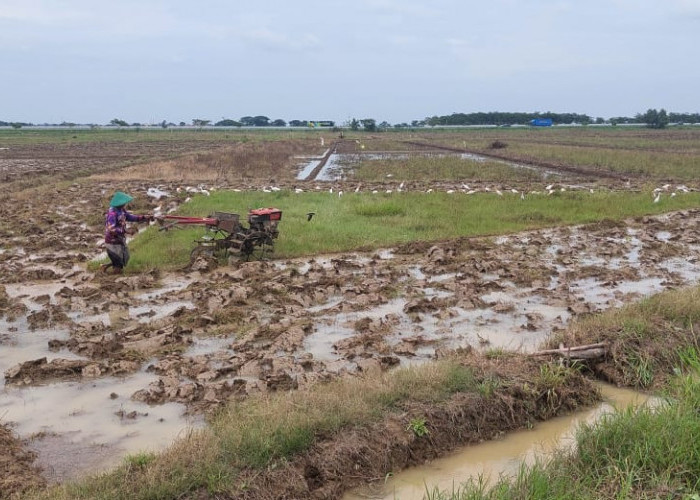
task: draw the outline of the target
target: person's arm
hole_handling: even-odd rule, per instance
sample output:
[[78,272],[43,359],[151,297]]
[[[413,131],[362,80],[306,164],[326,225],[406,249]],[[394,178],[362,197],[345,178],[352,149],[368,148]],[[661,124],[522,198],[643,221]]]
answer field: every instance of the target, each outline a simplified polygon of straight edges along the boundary
[[148,221],[153,220],[153,216],[149,215],[138,215],[130,213],[125,211],[125,216],[127,221],[130,222],[137,222]]

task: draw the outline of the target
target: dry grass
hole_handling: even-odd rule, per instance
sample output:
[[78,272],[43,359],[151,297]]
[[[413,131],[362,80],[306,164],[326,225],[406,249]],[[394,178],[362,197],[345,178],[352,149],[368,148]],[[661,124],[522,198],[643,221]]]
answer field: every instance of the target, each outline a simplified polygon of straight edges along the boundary
[[700,340],[696,326],[700,318],[700,286],[664,292],[637,303],[628,305],[622,308],[609,310],[603,314],[585,317],[572,323],[564,333],[557,335],[548,342],[549,347],[555,347],[562,343],[568,346],[580,345],[606,341],[609,345],[609,356],[602,362],[595,365],[594,369],[600,377],[618,385],[646,388],[659,388],[668,382],[679,362],[680,353],[689,346],[698,349]]
[[[145,180],[154,181],[159,180],[177,182],[199,182],[242,185],[253,183],[267,183],[272,184],[295,179],[295,156],[305,154],[316,149],[318,154],[323,152],[315,141],[307,140],[285,141],[268,142],[245,142],[213,150],[191,153],[167,160],[142,163],[121,169],[118,176],[121,180]],[[96,180],[109,180],[114,178],[114,173],[92,176]]]

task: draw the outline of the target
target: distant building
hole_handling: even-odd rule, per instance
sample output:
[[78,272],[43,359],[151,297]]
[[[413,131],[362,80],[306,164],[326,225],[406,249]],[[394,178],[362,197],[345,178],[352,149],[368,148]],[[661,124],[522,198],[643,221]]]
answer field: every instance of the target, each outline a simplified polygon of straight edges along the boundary
[[311,127],[332,127],[336,126],[334,121],[324,120],[321,121],[309,121],[308,124]]
[[530,121],[530,125],[532,126],[545,127],[552,126],[553,122],[551,118],[537,118]]

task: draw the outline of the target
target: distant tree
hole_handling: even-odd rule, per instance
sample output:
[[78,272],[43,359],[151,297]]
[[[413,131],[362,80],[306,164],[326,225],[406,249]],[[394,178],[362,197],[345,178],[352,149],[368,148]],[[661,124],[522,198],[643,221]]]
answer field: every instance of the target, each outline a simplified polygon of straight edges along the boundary
[[391,128],[391,124],[386,121],[382,121],[378,126],[380,130],[386,130],[390,128]]
[[304,120],[290,120],[289,122],[289,126],[292,127],[306,127],[308,124],[308,122]]
[[286,127],[287,123],[283,120],[281,119],[277,119],[271,122],[271,126],[280,127]]
[[689,123],[691,124],[700,123],[700,113],[679,113],[669,112],[669,119],[671,123]]
[[360,124],[360,123],[357,119],[353,118],[348,124],[349,128],[353,131],[355,131],[359,130]]
[[160,123],[160,127],[164,129],[167,129],[168,125],[169,124],[165,121],[167,120],[164,120]]
[[639,122],[645,123],[647,127],[651,128],[660,129],[664,128],[669,124],[669,119],[666,111],[662,109],[658,111],[655,109],[648,109],[645,114],[641,115],[636,115]]
[[186,122],[182,121],[180,121],[179,124],[180,127],[182,127],[186,126]]
[[241,123],[231,119],[224,119],[220,121],[215,123],[215,126],[236,127],[240,127]]
[[258,115],[253,118],[254,126],[269,126],[270,124],[270,120],[267,116]]
[[265,116],[256,116],[254,117],[250,116],[240,117],[240,121],[243,126],[254,127],[262,127],[270,125],[270,119]]
[[198,119],[193,119],[192,121],[192,125],[194,126],[201,127],[209,125],[211,122],[210,120]]
[[16,129],[20,129],[23,125],[22,123],[18,122],[12,122],[11,124],[12,128]]
[[376,132],[377,130],[376,119],[367,118],[365,119],[360,120],[365,132]]
[[628,123],[632,120],[626,117],[613,117],[608,120],[610,121],[611,125],[615,126],[619,124],[623,124]]
[[595,123],[598,124],[604,124],[605,122],[605,121],[602,117],[598,117],[595,119]]
[[109,124],[115,126],[123,126],[128,127],[129,125],[127,122],[121,119],[115,118],[116,119],[112,119]]

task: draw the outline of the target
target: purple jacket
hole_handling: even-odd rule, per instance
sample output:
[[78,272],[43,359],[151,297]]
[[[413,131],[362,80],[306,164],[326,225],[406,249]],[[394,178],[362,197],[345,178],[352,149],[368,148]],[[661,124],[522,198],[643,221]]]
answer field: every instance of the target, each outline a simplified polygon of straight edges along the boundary
[[126,241],[126,222],[139,222],[145,220],[146,216],[132,214],[123,208],[110,207],[106,215],[105,232],[105,243],[110,244],[124,244]]

